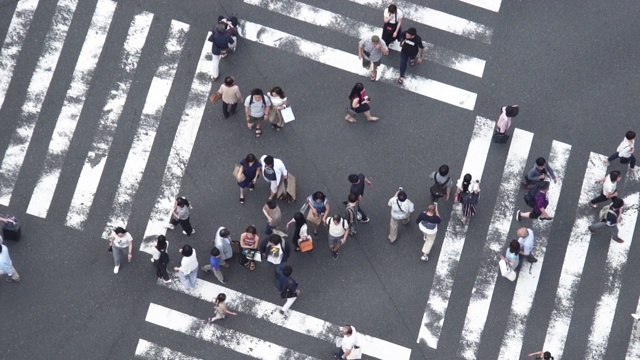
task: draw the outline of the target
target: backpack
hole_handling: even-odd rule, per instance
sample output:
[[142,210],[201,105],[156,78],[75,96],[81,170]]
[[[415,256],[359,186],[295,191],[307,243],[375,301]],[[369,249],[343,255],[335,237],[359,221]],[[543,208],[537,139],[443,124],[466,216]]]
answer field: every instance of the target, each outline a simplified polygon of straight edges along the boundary
[[610,204],[605,206],[600,210],[599,215],[599,219],[602,221],[606,221],[607,214],[610,212],[614,214],[617,217],[618,216],[615,210],[611,209],[611,205],[613,204]]
[[537,185],[527,191],[524,196],[524,200],[527,205],[532,208],[536,206],[535,196],[537,195],[538,191],[539,190]]
[[437,173],[434,173],[433,179],[435,183],[431,186],[430,191],[434,198],[438,198],[443,197],[446,193],[446,186],[449,182],[451,177],[447,177],[444,183],[439,183],[436,179]]

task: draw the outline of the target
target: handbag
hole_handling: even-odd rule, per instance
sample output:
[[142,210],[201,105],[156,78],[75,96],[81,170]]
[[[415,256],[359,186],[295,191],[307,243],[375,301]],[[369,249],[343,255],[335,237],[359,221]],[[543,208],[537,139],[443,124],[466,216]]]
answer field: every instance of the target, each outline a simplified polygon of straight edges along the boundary
[[300,249],[301,252],[308,252],[312,250],[313,250],[313,241],[311,237],[308,236],[303,239],[298,240],[298,245]]
[[309,207],[309,206],[308,202],[305,202],[301,207],[299,210],[300,213],[305,214],[307,211]]
[[515,271],[510,268],[510,267],[505,260],[501,259],[500,261],[499,259],[499,265],[501,273],[501,275],[511,281],[515,281],[516,277],[517,276]]
[[222,94],[218,91],[214,92],[209,98],[210,102],[214,104],[220,100],[222,99]]
[[240,164],[236,164],[234,167],[233,173],[232,173],[234,177],[238,183],[244,182],[246,180],[246,176],[244,174],[243,170],[243,166]]
[[291,107],[286,107],[280,110],[283,119],[285,123],[291,122],[291,121],[295,120],[295,117],[292,111]]

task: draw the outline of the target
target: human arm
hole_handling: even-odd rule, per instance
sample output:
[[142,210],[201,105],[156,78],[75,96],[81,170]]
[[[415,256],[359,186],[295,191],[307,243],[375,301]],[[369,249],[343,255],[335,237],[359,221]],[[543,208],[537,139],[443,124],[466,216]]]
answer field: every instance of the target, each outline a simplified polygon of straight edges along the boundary
[[554,182],[555,183],[557,183],[557,179],[555,174],[553,170],[549,164],[548,163],[544,165],[549,175]]
[[260,165],[256,171],[256,175],[252,181],[253,184],[255,184],[260,175],[262,171],[262,167]]
[[450,196],[451,188],[449,185],[446,189],[446,192],[445,201],[448,201]]
[[269,222],[273,221],[272,220],[272,219],[269,215],[267,210],[268,208],[266,204],[262,209],[263,213]]
[[263,96],[263,101],[265,102],[264,113],[264,117],[267,118],[269,117],[269,114],[271,110],[271,106],[272,104],[269,97],[267,96]]
[[393,37],[397,37],[398,35],[398,33],[402,26],[403,18],[402,16],[401,16],[397,18],[397,24],[398,24],[395,31],[393,35]]
[[131,261],[132,257],[133,245],[133,241],[132,237],[129,241],[128,248],[128,260]]
[[363,47],[363,43],[361,40],[358,45],[358,58],[361,60],[363,57],[363,51],[362,53]]
[[327,201],[325,205],[325,211],[323,217],[323,221],[326,222],[327,220],[328,215],[330,212],[330,205],[328,201]]
[[257,235],[255,235],[255,241],[253,247],[252,245],[252,249],[258,249],[258,248],[260,244],[260,237]]
[[238,314],[236,313],[231,311],[225,308],[224,311],[225,313],[230,315],[234,315],[234,316]]
[[544,174],[543,174],[534,166],[533,168],[529,170],[527,174],[527,178],[529,181],[536,182],[544,179]]
[[292,223],[295,223],[295,219],[291,219],[285,226],[285,231],[288,231],[289,227]]
[[542,355],[544,352],[544,350],[542,350],[540,351],[528,354],[528,357],[536,356],[538,355]]
[[417,63],[420,64],[421,64],[424,56],[424,47],[421,42],[420,47],[420,49],[417,57]]
[[359,97],[356,97],[351,100],[351,108],[354,109],[358,108],[360,105],[360,101]]
[[366,185],[371,186],[372,186],[372,182],[366,177],[365,176],[364,180],[366,184]]

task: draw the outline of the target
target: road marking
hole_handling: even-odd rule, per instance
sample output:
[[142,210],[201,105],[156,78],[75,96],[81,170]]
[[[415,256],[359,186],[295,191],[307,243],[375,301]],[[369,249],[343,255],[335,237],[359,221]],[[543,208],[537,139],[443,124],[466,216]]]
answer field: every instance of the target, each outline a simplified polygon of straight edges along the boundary
[[105,239],[111,234],[115,226],[122,226],[126,228],[132,210],[133,202],[148,161],[150,153],[168,96],[172,86],[180,57],[186,38],[186,34],[189,30],[189,25],[172,19],[169,34],[165,43],[165,50],[158,68],[149,89],[136,134],[129,152],[111,210],[111,214],[103,235]]
[[117,3],[110,0],[99,0],[96,7],[93,17],[75,67],[71,82],[53,133],[39,179],[33,192],[27,209],[27,213],[43,218],[47,216],[71,140],[74,134],[79,117],[82,111],[91,80],[101,53]]
[[459,1],[472,5],[489,10],[495,12],[499,12],[499,11],[501,4],[501,0],[459,0]]
[[[51,25],[44,40],[43,52],[39,59],[30,81],[18,121],[19,124],[11,139],[0,166],[0,205],[9,206],[10,200],[35,129],[52,78],[77,4],[77,0],[60,0],[53,16]],[[13,71],[15,64],[15,59],[11,59],[11,52],[17,50],[21,45],[8,43],[9,63],[4,69]],[[31,19],[32,11],[22,8],[17,16],[22,15]],[[18,34],[14,37],[10,33],[10,41],[24,40],[24,35]],[[26,24],[20,23],[21,27],[12,28],[8,30],[23,31]],[[34,6],[33,1],[23,6]],[[12,74],[4,74],[11,78]],[[1,97],[4,99],[4,92]]]
[[[464,244],[467,227],[460,221],[458,209],[453,209],[451,214],[436,267],[433,283],[429,294],[428,301],[421,323],[417,342],[424,341],[429,347],[437,348],[439,338],[455,276]],[[495,125],[494,121],[481,117],[477,117],[461,174],[470,173],[474,179],[481,179],[490,147]]]
[[[195,289],[187,290],[176,280],[169,284],[164,284],[158,280],[158,284],[188,295],[213,303],[216,296],[220,293],[225,293],[227,297],[226,304],[232,309],[244,315],[249,315],[295,332],[329,342],[334,344],[340,326],[290,309],[287,316],[281,315],[278,311],[281,306],[202,280],[198,279]],[[359,340],[364,355],[385,360],[410,360],[411,349],[358,332]]]
[[181,181],[185,173],[189,158],[195,142],[211,88],[212,66],[210,60],[205,59],[212,46],[206,41],[208,34],[202,49],[194,78],[185,108],[174,138],[167,163],[165,167],[161,188],[155,204],[153,208],[144,235],[140,250],[149,252],[149,247],[154,246],[152,237],[166,233],[166,225],[169,221],[172,208],[180,188]]
[[548,327],[543,349],[552,349],[554,355],[561,359],[572,316],[575,299],[583,270],[591,236],[587,228],[594,219],[594,211],[586,203],[600,193],[602,186],[594,183],[605,176],[607,167],[602,162],[607,158],[602,155],[591,153],[585,174],[579,201],[579,206],[576,212],[576,217],[569,240],[557,289],[554,307]]
[[[518,359],[521,351],[525,332],[525,327],[534,299],[544,261],[548,240],[551,234],[552,221],[536,221],[532,219],[536,241],[534,252],[538,259],[537,263],[531,265],[526,262],[521,267],[512,300],[511,309],[501,347],[499,359]],[[553,140],[551,151],[548,161],[552,169],[554,169],[557,180],[557,184],[552,183],[548,195],[549,203],[546,210],[554,217],[557,204],[562,187],[566,169],[572,146]]]
[[[244,355],[258,359],[269,360],[294,359],[307,359],[311,360],[315,358],[308,355],[291,350],[278,345],[213,323],[209,323],[204,320],[152,303],[150,303],[145,320],[150,323],[210,342],[224,347]],[[211,311],[213,315],[214,310],[212,306]]]
[[115,86],[109,95],[101,116],[94,141],[86,159],[79,178],[76,187],[66,219],[67,226],[82,230],[89,214],[107,159],[120,116],[124,107],[140,56],[154,15],[145,11],[134,18],[128,33],[121,56],[122,68],[113,80]]
[[[423,6],[404,1],[393,1],[403,13],[405,18],[444,31],[490,44],[493,30],[487,26],[459,17]],[[387,0],[349,0],[349,1],[374,8],[383,10],[389,6],[390,2]],[[382,11],[380,14],[380,22],[382,22]]]
[[155,360],[201,360],[201,359],[194,357],[189,356],[177,351],[159,345],[139,338],[135,353],[135,357],[140,359]]
[[[261,7],[280,14],[311,24],[324,27],[355,38],[360,39],[367,38],[375,34],[380,34],[382,30],[380,26],[373,26],[342,15],[296,1],[290,0],[272,0],[268,1],[260,0],[244,0],[245,3]],[[460,71],[478,77],[482,77],[486,61],[477,58],[459,53],[427,42],[423,42],[425,49],[425,59],[434,63]],[[398,51],[401,49],[396,45],[389,48]]]
[[[361,62],[356,55],[332,48],[283,32],[255,23],[244,21],[240,30],[241,36],[245,39],[295,54],[339,69],[363,76],[369,76],[369,71],[361,66]],[[405,74],[404,84],[400,88],[437,100],[469,110],[474,110],[477,94],[433,80],[411,75]],[[399,71],[383,64],[378,67],[378,80],[382,82],[398,86]]]

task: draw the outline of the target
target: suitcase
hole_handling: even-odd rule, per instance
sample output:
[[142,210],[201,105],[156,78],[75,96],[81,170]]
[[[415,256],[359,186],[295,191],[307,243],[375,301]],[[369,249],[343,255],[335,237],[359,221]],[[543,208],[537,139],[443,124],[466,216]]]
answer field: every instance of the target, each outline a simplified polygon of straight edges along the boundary
[[19,241],[21,237],[21,230],[19,221],[14,216],[8,215],[3,216],[12,221],[4,223],[2,231],[2,237],[6,240]]

